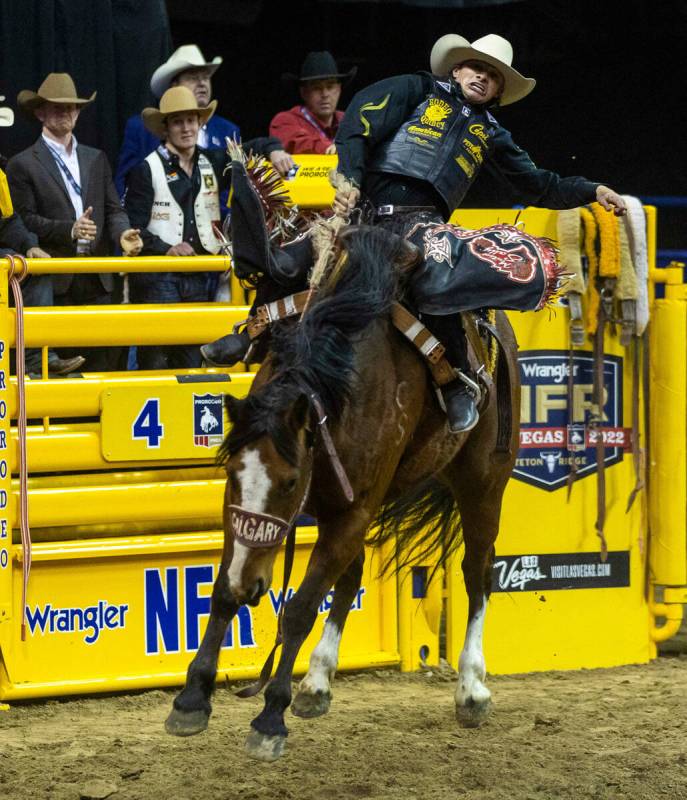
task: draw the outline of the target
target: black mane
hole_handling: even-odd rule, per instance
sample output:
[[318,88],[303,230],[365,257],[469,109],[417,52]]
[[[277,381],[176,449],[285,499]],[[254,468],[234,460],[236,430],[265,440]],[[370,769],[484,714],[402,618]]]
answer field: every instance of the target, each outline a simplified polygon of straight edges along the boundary
[[280,455],[291,463],[296,463],[297,440],[286,413],[301,396],[318,395],[330,423],[338,420],[351,395],[355,373],[355,344],[360,334],[375,320],[387,314],[398,293],[398,276],[395,262],[404,247],[402,240],[380,229],[361,226],[349,230],[341,240],[349,256],[342,275],[332,292],[321,291],[298,325],[289,320],[272,326],[271,349],[273,376],[265,385],[242,401],[231,400],[232,428],[219,450],[218,459],[221,464],[250,442],[266,434],[271,436]]

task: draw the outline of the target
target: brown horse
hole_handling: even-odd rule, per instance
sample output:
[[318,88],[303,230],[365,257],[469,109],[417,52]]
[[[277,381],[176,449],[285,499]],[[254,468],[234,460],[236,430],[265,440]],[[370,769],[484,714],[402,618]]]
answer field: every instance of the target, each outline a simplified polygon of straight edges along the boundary
[[[499,423],[497,409],[501,368],[478,426],[467,434],[450,434],[427,371],[414,348],[391,326],[389,309],[400,293],[398,265],[404,258],[402,242],[381,229],[350,229],[342,242],[348,253],[348,265],[334,288],[321,290],[298,324],[279,323],[273,327],[271,350],[245,400],[226,398],[233,427],[222,449],[228,476],[225,495],[225,541],[221,567],[213,589],[210,619],[201,645],[189,668],[186,685],[176,698],[165,728],[174,735],[192,735],[207,727],[220,647],[228,624],[243,603],[256,605],[269,588],[278,545],[254,547],[236,540],[237,526],[251,515],[278,530],[303,508],[318,520],[318,536],[302,584],[286,605],[282,623],[283,646],[275,675],[266,688],[264,709],[254,720],[245,746],[250,756],[269,761],[281,756],[287,734],[283,713],[291,702],[292,671],[299,649],[312,628],[324,595],[334,586],[334,601],[291,711],[302,716],[316,716],[328,711],[342,630],[361,580],[366,532],[377,524],[376,543],[395,538],[400,558],[437,550],[444,559],[460,545],[464,541],[463,571],[469,600],[469,617],[455,697],[457,718],[465,726],[477,726],[485,719],[490,707],[481,642],[502,499],[517,451],[519,394],[514,336],[504,315],[498,314],[496,326],[503,345],[501,356],[513,379],[500,381],[516,422],[504,447],[497,447]],[[328,418],[335,446],[355,492],[352,503],[345,498],[319,435],[311,397],[318,396]]]

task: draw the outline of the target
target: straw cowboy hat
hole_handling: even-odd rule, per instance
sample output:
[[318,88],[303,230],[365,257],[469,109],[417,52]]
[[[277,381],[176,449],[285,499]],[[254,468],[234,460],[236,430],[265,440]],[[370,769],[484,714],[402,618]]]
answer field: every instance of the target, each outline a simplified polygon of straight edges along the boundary
[[301,66],[300,74],[285,73],[280,77],[284,81],[297,81],[301,83],[318,80],[334,79],[346,84],[357,74],[357,67],[353,67],[348,73],[341,73],[331,52],[325,51],[315,51],[307,54]]
[[216,56],[211,62],[207,62],[197,44],[181,45],[169,58],[166,62],[157,68],[151,77],[150,84],[151,91],[159,99],[170,86],[173,79],[182,72],[192,69],[204,68],[208,70],[211,76],[223,62],[222,57]]
[[51,102],[61,104],[72,104],[83,107],[93,102],[96,97],[96,91],[87,99],[78,97],[73,79],[66,73],[50,73],[45,79],[37,91],[24,90],[19,93],[17,101],[20,108],[31,115],[41,105],[45,102]]
[[160,101],[160,108],[145,108],[141,114],[145,127],[159,138],[164,138],[166,131],[164,122],[168,116],[176,113],[193,112],[198,113],[201,127],[213,116],[217,106],[217,101],[213,100],[204,108],[199,107],[195,96],[191,90],[183,86],[176,86],[167,90],[163,95]]
[[504,38],[495,34],[489,34],[471,43],[463,37],[456,34],[446,34],[437,40],[432,49],[430,57],[431,70],[435,75],[444,76],[448,75],[454,66],[468,60],[477,60],[485,62],[497,69],[504,79],[504,86],[500,98],[500,105],[510,104],[527,96],[534,88],[537,82],[533,79],[524,77],[512,67],[513,51],[511,44]]
[[[0,107],[0,127],[9,127],[13,125],[14,121],[14,114],[13,110],[8,107]],[[4,96],[0,95],[0,104],[5,100]]]

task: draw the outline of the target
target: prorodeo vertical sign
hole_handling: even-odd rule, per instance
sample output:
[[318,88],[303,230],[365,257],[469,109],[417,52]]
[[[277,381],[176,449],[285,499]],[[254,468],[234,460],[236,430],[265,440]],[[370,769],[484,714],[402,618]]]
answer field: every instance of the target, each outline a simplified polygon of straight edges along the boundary
[[546,350],[520,352],[519,361],[522,390],[520,446],[513,474],[517,479],[549,491],[565,486],[574,461],[578,478],[594,473],[597,466],[596,443],[598,435],[603,437],[606,467],[619,462],[625,450],[631,448],[631,431],[623,427],[623,362],[621,357],[605,355],[603,364],[604,388],[602,426],[590,426],[594,366],[593,355],[588,352],[576,352],[573,358],[573,385],[571,394],[568,389],[569,357],[568,351]]
[[0,623],[8,621],[11,614],[11,527],[10,507],[11,497],[11,472],[9,460],[10,426],[9,397],[9,345],[11,320],[9,311],[8,280],[8,263],[6,259],[0,259]]

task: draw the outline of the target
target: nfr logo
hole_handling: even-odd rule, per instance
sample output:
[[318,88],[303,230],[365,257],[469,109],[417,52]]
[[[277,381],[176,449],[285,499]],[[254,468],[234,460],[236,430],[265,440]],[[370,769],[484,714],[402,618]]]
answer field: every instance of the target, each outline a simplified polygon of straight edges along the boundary
[[594,368],[593,355],[587,352],[576,352],[573,359],[573,384],[571,394],[568,389],[569,357],[568,351],[521,351],[519,358],[522,389],[520,447],[513,474],[519,480],[552,491],[566,485],[572,463],[576,465],[578,478],[593,473],[597,467],[596,445],[597,437],[601,436],[604,442],[605,464],[609,466],[621,461],[624,449],[630,447],[630,432],[623,427],[623,394],[622,389],[623,363],[620,357],[604,355],[603,421],[600,427],[590,427]]
[[[181,620],[183,616],[184,622],[183,650],[193,652],[199,648],[201,637],[200,624],[210,613],[210,595],[214,579],[214,569],[212,565],[176,567],[145,569],[144,574],[145,621],[145,655],[156,655],[160,653],[176,653],[182,650]],[[251,613],[248,607],[242,606],[229,626],[222,646],[226,648],[234,647],[235,626],[238,626],[238,643],[240,647],[256,647]],[[183,599],[180,593],[180,582],[183,589]]]

